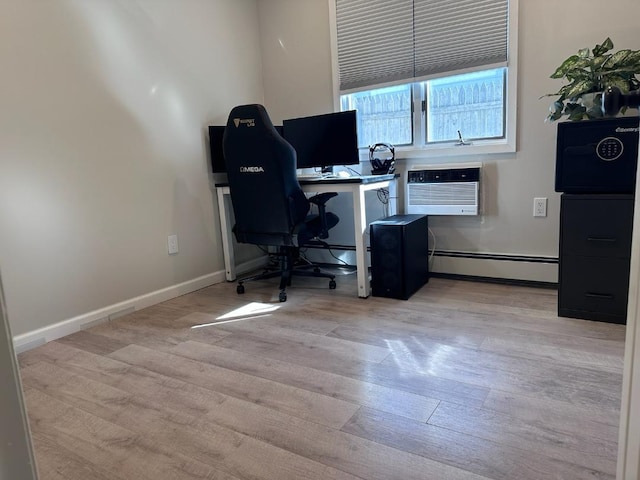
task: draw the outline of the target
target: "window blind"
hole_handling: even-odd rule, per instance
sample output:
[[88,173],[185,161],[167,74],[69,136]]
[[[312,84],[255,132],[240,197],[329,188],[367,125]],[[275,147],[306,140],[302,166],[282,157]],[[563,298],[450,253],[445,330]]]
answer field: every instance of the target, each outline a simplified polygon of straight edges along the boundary
[[507,39],[508,29],[508,0],[336,0],[336,10],[338,45],[338,60],[340,72],[340,90],[344,91],[403,80],[412,80],[416,78],[486,65],[506,64],[508,49]]
[[340,75],[340,90],[346,90],[359,87],[396,81],[412,77],[414,70],[413,45],[413,0],[336,0],[336,7],[338,50],[338,59]]

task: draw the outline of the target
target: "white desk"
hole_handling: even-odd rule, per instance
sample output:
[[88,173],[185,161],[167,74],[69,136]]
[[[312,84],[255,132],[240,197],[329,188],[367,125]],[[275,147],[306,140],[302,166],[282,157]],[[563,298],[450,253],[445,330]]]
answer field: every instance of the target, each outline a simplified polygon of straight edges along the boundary
[[[358,291],[358,296],[364,298],[370,296],[370,288],[368,271],[369,267],[365,241],[368,224],[366,217],[365,202],[365,192],[390,187],[400,175],[394,174],[340,178],[324,178],[320,180],[299,179],[303,191],[310,193],[334,192],[343,193],[351,193],[353,198],[355,244]],[[215,185],[217,192],[226,275],[227,281],[235,281],[236,275],[235,258],[233,248],[233,237],[231,221],[232,215],[232,208],[228,183],[220,183]]]

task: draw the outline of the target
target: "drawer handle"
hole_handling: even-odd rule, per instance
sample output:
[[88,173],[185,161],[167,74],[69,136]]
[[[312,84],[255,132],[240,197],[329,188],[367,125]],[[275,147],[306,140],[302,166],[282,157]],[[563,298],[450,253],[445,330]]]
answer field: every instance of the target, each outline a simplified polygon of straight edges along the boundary
[[607,294],[593,293],[587,292],[586,294],[585,292],[585,297],[591,298],[602,299],[612,299],[615,297],[611,294]]
[[596,237],[587,237],[587,241],[596,242],[600,242],[613,243],[617,241],[617,238]]

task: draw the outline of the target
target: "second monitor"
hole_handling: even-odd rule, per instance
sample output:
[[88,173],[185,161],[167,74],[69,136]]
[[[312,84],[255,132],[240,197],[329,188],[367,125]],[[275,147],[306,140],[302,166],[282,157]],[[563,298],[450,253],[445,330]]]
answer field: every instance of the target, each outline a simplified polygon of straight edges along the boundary
[[[321,168],[323,172],[331,172],[333,166],[354,165],[359,163],[356,110],[348,111],[284,120],[283,126],[274,126],[280,135],[293,146],[297,154],[297,168]],[[226,166],[222,145],[225,126],[208,126],[211,161],[213,173],[226,173]]]
[[333,166],[359,164],[356,110],[346,111],[285,120],[283,122],[283,137],[295,148],[297,155],[297,168],[322,168],[322,171],[331,171]]

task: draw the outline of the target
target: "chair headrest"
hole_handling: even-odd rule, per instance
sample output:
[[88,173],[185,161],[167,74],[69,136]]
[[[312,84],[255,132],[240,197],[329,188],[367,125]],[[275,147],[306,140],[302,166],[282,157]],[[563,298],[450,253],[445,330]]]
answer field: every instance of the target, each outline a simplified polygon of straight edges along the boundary
[[238,129],[253,129],[259,131],[275,129],[266,110],[261,104],[249,104],[234,107],[231,111],[228,118],[227,129],[232,131]]

